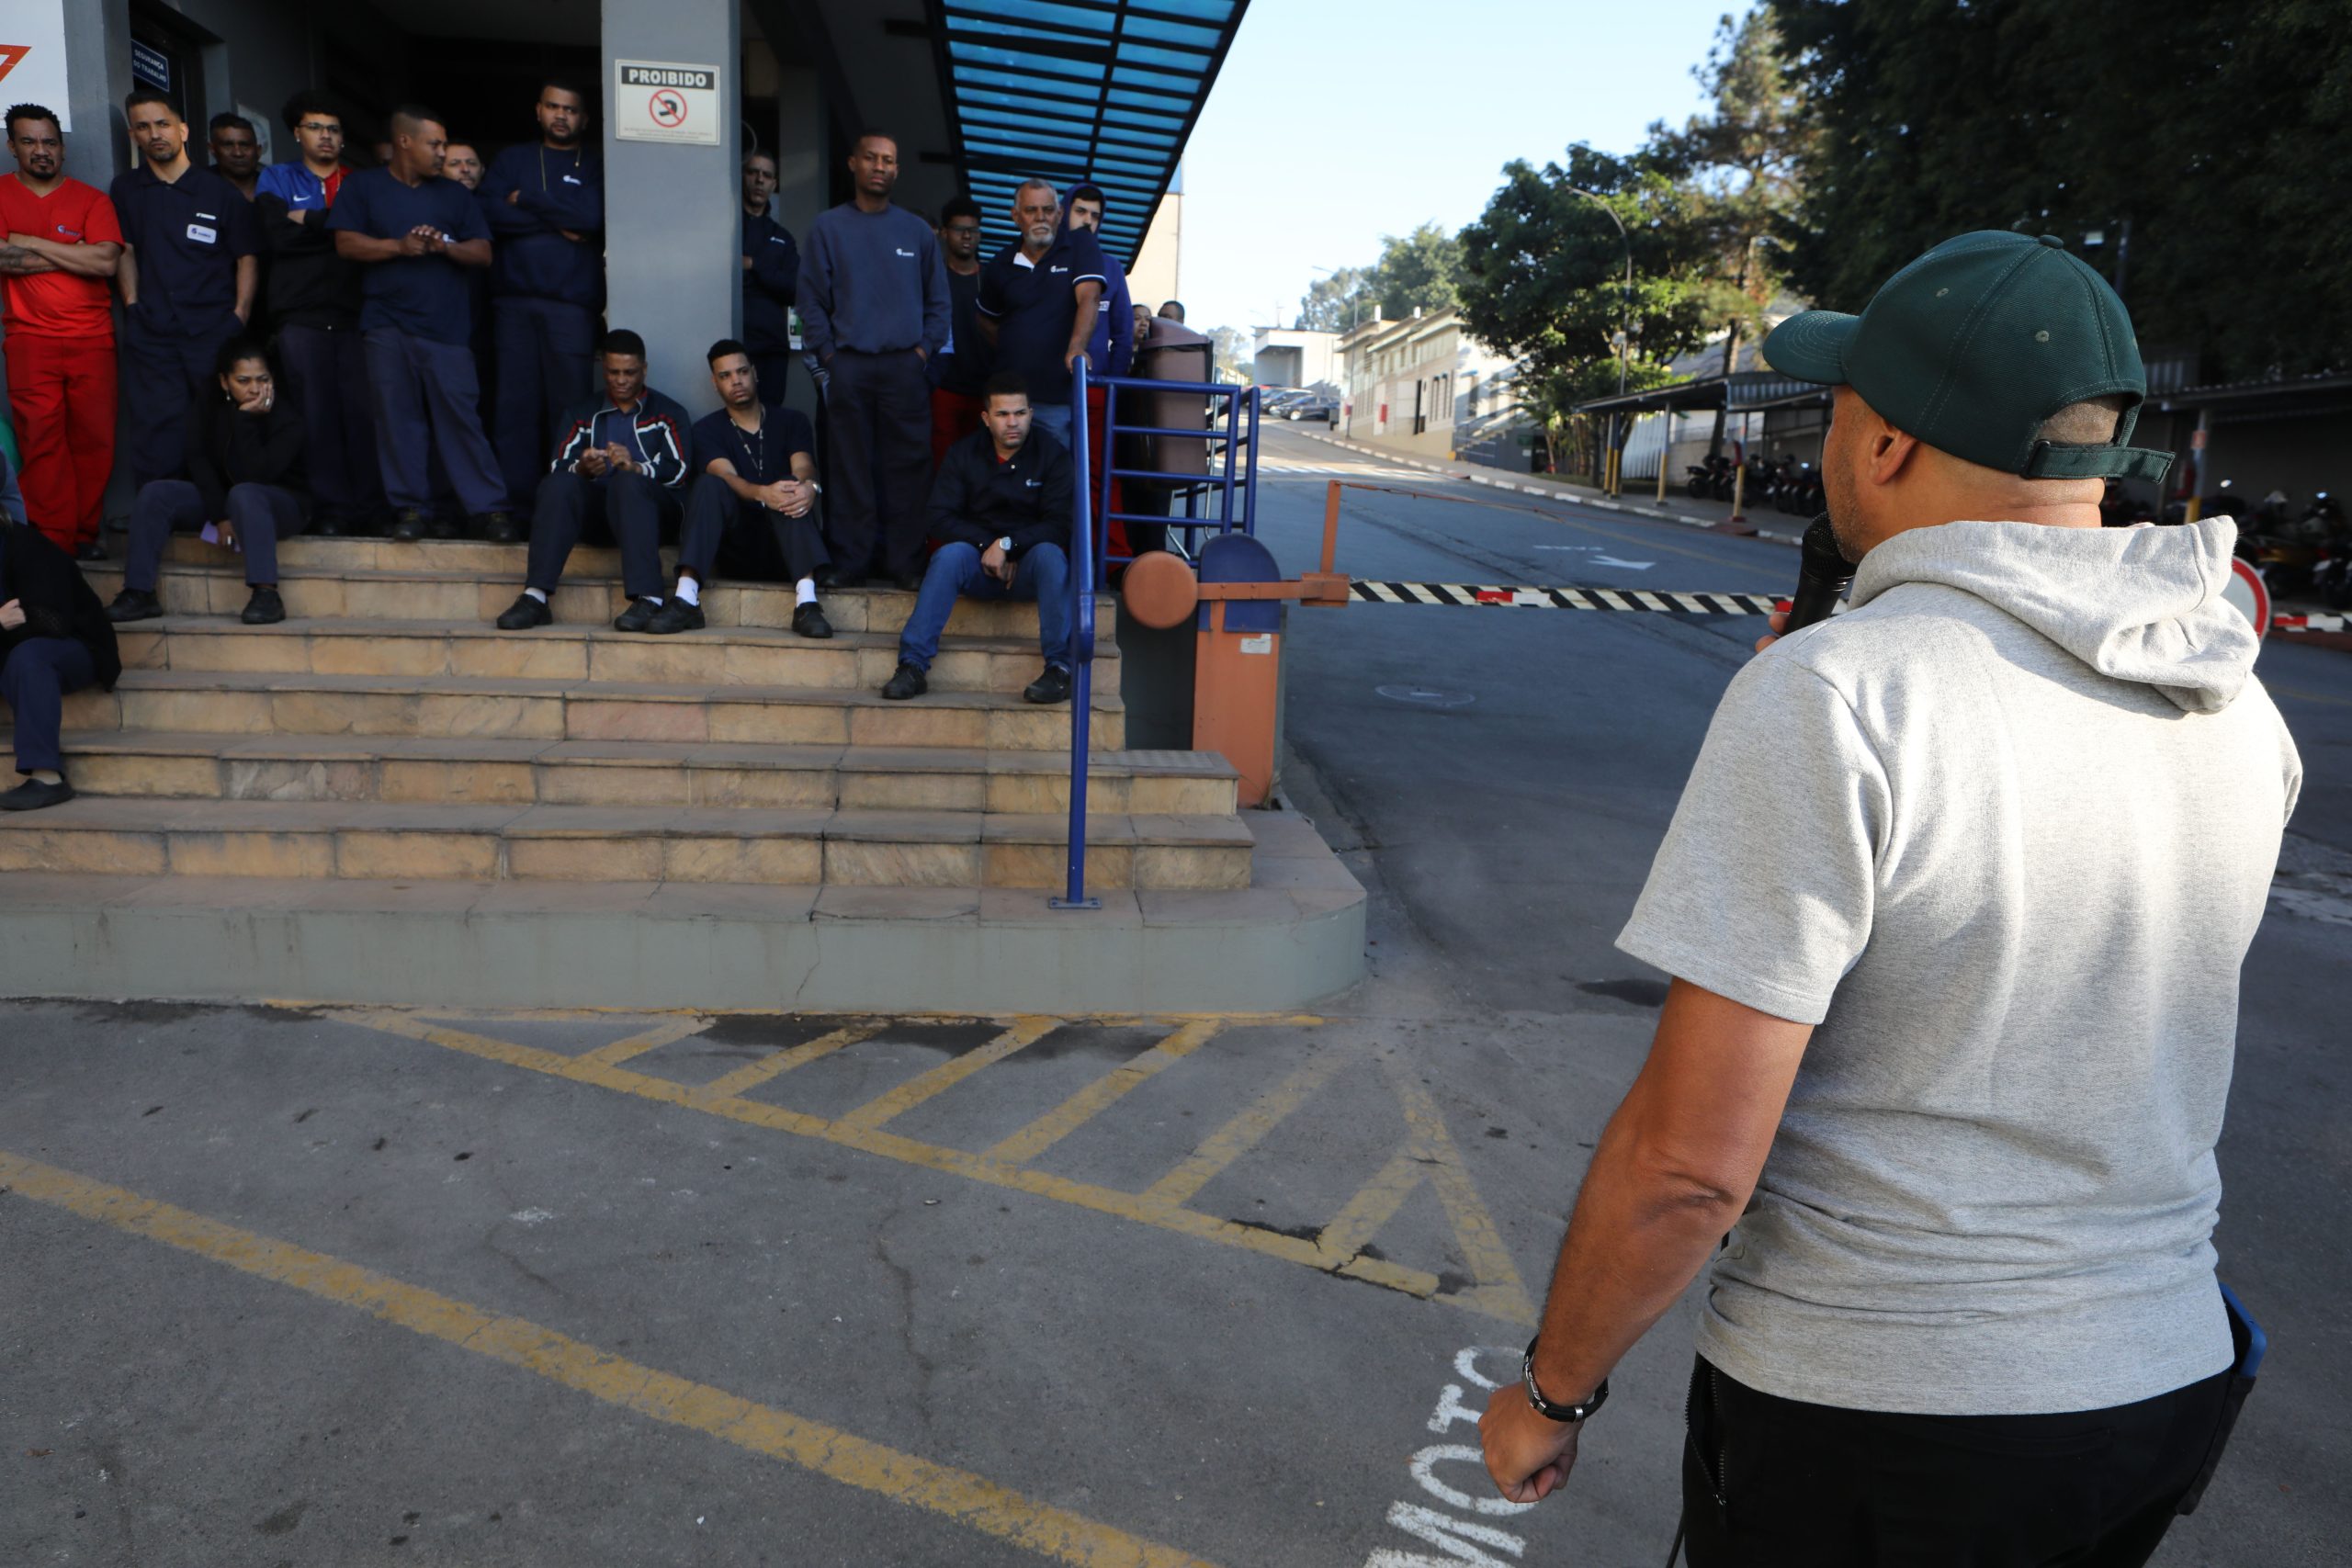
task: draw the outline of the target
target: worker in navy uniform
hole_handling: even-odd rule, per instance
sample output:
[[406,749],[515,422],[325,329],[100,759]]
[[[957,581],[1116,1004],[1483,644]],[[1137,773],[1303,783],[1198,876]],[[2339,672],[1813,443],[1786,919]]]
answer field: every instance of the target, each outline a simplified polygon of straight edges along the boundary
[[241,618],[247,625],[273,624],[286,618],[277,582],[277,545],[281,539],[302,531],[309,513],[305,422],[289,401],[281,400],[270,364],[259,342],[237,338],[220,351],[216,392],[191,410],[187,433],[187,478],[153,480],[141,487],[133,502],[123,588],[107,612],[115,623],[152,619],[164,614],[155,592],[163,553],[170,534],[217,526],[217,543],[242,551],[251,593]]
[[625,590],[632,601],[613,625],[621,631],[645,631],[664,601],[659,542],[665,528],[675,526],[689,470],[690,434],[687,414],[679,403],[645,385],[647,353],[642,338],[631,330],[607,332],[599,345],[605,393],[570,410],[547,474],[539,480],[525,591],[496,623],[501,629],[516,630],[549,624],[549,600],[572,549],[588,528],[619,543]]
[[[0,523],[0,699],[11,709],[16,764],[25,781],[0,795],[0,809],[25,811],[71,800],[74,791],[63,776],[60,748],[63,695],[94,685],[111,689],[121,670],[113,626],[71,556],[34,527],[9,520]],[[0,455],[0,482],[14,484],[4,455]]]
[[776,162],[772,154],[756,151],[743,159],[741,241],[744,336],[765,402],[785,402],[793,351],[790,319],[798,284],[800,259],[795,238],[773,216],[773,198],[777,184]]
[[[477,191],[496,244],[491,279],[497,401],[492,425],[514,513],[527,517],[529,497],[565,412],[593,391],[594,350],[604,298],[603,253],[605,213],[602,163],[584,141],[585,110],[583,94],[564,81],[550,79],[540,85],[536,109],[539,140],[508,148],[492,160]],[[490,538],[509,539],[517,536],[511,522]]]
[[456,537],[456,526],[427,516],[431,502],[427,451],[441,461],[458,500],[484,537],[512,537],[504,484],[481,423],[475,359],[468,345],[472,320],[463,269],[488,267],[492,250],[487,225],[471,192],[440,175],[447,144],[445,126],[431,110],[411,106],[393,111],[390,163],[346,177],[327,220],[340,255],[364,265],[361,330],[374,400],[379,460],[387,498],[395,510],[392,538]]
[[951,332],[946,346],[928,365],[931,386],[931,445],[934,471],[953,443],[980,428],[981,394],[992,368],[991,350],[978,323],[976,305],[982,266],[978,255],[983,214],[978,204],[966,196],[950,199],[942,209],[938,234],[951,304]]
[[792,581],[797,593],[791,629],[811,639],[831,637],[832,629],[819,603],[816,577],[828,559],[815,508],[822,489],[817,479],[813,432],[805,415],[763,400],[756,369],[743,344],[729,338],[713,344],[707,356],[722,409],[696,422],[693,434],[694,475],[682,533],[675,589],[645,629],[659,636],[702,628],[706,623],[699,594],[715,571],[754,581]]
[[1029,389],[1035,421],[1067,447],[1073,428],[1069,400],[1074,365],[1087,353],[1107,280],[1100,248],[1091,229],[1060,226],[1061,202],[1050,183],[1035,179],[1023,182],[1015,194],[1012,216],[1021,238],[1000,252],[982,270],[977,298],[978,319],[993,349],[995,369],[1020,375]]
[[1068,449],[1048,432],[1035,426],[1026,384],[1017,373],[1001,370],[986,384],[981,429],[954,444],[942,465],[930,493],[929,523],[936,547],[901,635],[897,670],[881,692],[888,700],[905,700],[922,694],[942,633],[960,595],[987,600],[1033,600],[1037,604],[1044,671],[1022,694],[1033,705],[1065,702],[1070,694],[1071,625],[1068,551],[1073,519],[1074,466]]
[[112,182],[109,193],[127,246],[116,277],[125,304],[120,381],[126,396],[134,396],[141,437],[127,444],[132,477],[138,482],[176,476],[183,470],[183,432],[190,404],[213,391],[214,365],[222,344],[243,333],[253,315],[258,285],[259,239],[253,207],[230,181],[192,163],[187,151],[188,127],[172,100],[153,88],[139,88],[125,98],[126,114],[141,162]]

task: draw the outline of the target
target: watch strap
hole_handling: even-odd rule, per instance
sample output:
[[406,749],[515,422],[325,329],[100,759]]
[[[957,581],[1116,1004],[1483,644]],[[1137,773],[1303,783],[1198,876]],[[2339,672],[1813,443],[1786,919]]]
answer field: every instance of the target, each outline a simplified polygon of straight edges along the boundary
[[1540,1337],[1530,1340],[1522,1362],[1522,1381],[1531,1405],[1548,1419],[1564,1424],[1580,1423],[1598,1411],[1606,1402],[1609,1393],[1608,1381],[1604,1378],[1588,1399],[1577,1404],[1560,1404],[1548,1399],[1540,1390],[1534,1375],[1533,1359]]

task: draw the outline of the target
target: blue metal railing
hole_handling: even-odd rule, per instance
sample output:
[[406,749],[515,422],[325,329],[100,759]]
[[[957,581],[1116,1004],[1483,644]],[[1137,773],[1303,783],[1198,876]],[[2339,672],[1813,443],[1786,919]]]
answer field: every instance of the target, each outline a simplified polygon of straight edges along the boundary
[[[1090,772],[1091,671],[1097,631],[1095,602],[1112,565],[1131,562],[1134,555],[1111,556],[1108,527],[1112,521],[1183,528],[1190,547],[1204,528],[1254,535],[1260,401],[1255,386],[1092,376],[1082,357],[1075,364],[1071,393],[1072,452],[1076,476],[1070,561],[1072,686],[1071,746],[1066,893],[1048,902],[1055,908],[1100,908],[1100,901],[1085,892],[1087,795]],[[1113,441],[1123,433],[1223,443],[1223,472],[1194,474],[1119,467]],[[1121,426],[1116,414],[1121,390],[1177,393],[1223,399],[1222,430],[1216,419],[1200,427]],[[1185,517],[1114,510],[1114,485],[1120,479],[1146,479],[1183,489]],[[1105,388],[1105,453],[1097,507],[1090,437],[1089,390],[1097,384]],[[1215,519],[1201,518],[1198,506],[1204,493],[1214,495],[1219,508]]]

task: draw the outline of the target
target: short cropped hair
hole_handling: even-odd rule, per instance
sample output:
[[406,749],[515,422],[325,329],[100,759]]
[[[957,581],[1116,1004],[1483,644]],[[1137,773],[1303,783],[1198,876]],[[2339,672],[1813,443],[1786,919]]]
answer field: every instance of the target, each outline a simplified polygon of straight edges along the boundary
[[168,108],[175,118],[184,118],[184,113],[178,104],[170,95],[154,87],[142,85],[127,94],[124,100],[124,109],[127,116],[141,105],[157,104]]
[[13,139],[17,123],[23,119],[43,119],[49,121],[62,137],[62,122],[54,112],[40,104],[28,102],[10,106],[6,112],[6,134]]
[[613,329],[605,333],[598,345],[599,355],[622,355],[645,359],[647,355],[646,346],[639,333],[628,329]]
[[2054,412],[2037,429],[2034,439],[2058,445],[2097,445],[2113,442],[2122,413],[2136,400],[2125,394],[2111,394],[2069,404]]
[[958,196],[948,200],[941,209],[940,225],[943,229],[952,220],[960,217],[982,220],[984,214],[978,204],[968,196]]
[[265,344],[255,336],[240,334],[224,343],[216,355],[214,367],[216,376],[227,376],[239,362],[247,359],[259,359],[268,366],[269,358]]
[[890,143],[895,152],[898,145],[898,138],[889,130],[873,126],[867,126],[859,130],[851,143],[853,152],[867,140],[877,140]]
[[707,362],[714,367],[720,359],[739,354],[750,358],[748,348],[741,342],[731,338],[724,338],[714,343],[707,352]]
[[1185,308],[1180,300],[1170,299],[1162,303],[1158,312],[1160,317],[1172,320],[1182,324],[1185,320]]
[[1081,200],[1087,200],[1107,209],[1107,202],[1101,188],[1093,184],[1080,184],[1071,190],[1069,199],[1073,204]]
[[543,97],[549,88],[567,93],[579,99],[583,114],[588,103],[587,94],[577,81],[560,73],[550,73],[542,77],[535,91],[536,97]]
[[983,407],[999,396],[1019,396],[1026,400],[1030,396],[1027,379],[1016,371],[1002,370],[992,374],[985,384],[983,393]]
[[744,153],[741,162],[744,166],[748,166],[753,160],[763,160],[775,169],[780,170],[780,163],[775,153],[763,149],[752,149]]
[[250,135],[258,135],[253,121],[241,115],[227,110],[211,116],[208,128],[209,132],[216,133],[223,130],[242,130]]
[[333,118],[341,124],[344,117],[332,99],[322,92],[306,89],[296,93],[288,99],[281,111],[281,117],[289,131],[298,130],[300,122],[315,115]]
[[1023,180],[1016,186],[1014,194],[1014,205],[1018,206],[1023,194],[1032,188],[1043,188],[1055,195],[1058,203],[1059,189],[1051,181],[1038,176],[1032,176]]
[[438,112],[424,105],[411,102],[398,105],[392,109],[387,120],[386,140],[397,140],[403,120],[418,126],[427,123],[442,126],[446,133],[447,123]]

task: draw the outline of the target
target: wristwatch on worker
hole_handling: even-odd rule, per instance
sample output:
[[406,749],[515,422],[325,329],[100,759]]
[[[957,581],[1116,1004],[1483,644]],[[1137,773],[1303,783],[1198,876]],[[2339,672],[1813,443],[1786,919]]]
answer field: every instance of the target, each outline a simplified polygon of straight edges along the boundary
[[1522,1365],[1523,1383],[1530,1404],[1538,1413],[1554,1421],[1564,1424],[1581,1423],[1600,1408],[1608,1397],[1609,1385],[1605,1377],[1589,1398],[1578,1404],[1559,1404],[1547,1399],[1539,1388],[1534,1375],[1533,1359],[1538,1340],[1532,1339],[1524,1354]]
[[1012,547],[1012,541],[1010,536],[1000,536],[994,543],[995,547],[1009,557]]

